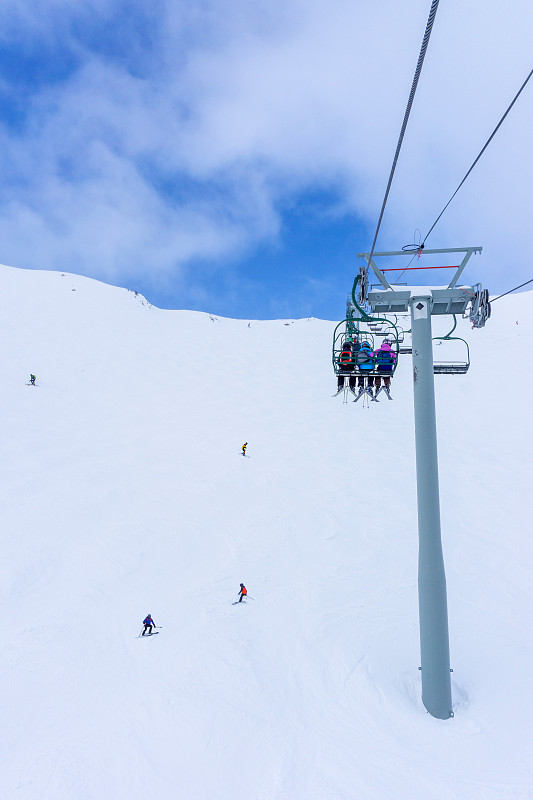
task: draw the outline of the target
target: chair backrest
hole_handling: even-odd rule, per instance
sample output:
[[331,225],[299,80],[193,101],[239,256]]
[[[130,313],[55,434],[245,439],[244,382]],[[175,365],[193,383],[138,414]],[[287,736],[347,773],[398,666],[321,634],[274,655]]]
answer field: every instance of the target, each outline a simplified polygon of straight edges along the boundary
[[361,369],[372,369],[374,364],[374,359],[370,351],[366,347],[359,350],[356,356],[356,361],[358,365]]
[[377,363],[382,364],[391,364],[394,362],[394,358],[393,353],[389,350],[380,350],[376,354]]
[[345,366],[354,364],[354,357],[350,349],[343,349],[339,356],[339,363]]

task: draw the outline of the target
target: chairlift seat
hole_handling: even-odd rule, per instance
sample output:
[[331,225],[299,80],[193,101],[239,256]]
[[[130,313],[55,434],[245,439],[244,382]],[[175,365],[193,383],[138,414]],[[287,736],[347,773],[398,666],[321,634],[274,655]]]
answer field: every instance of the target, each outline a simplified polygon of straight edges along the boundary
[[469,367],[469,363],[463,362],[438,362],[433,364],[433,370],[434,374],[467,374]]
[[[443,361],[445,360],[434,361],[433,368],[434,374],[466,374],[470,365],[469,347],[467,341],[460,337],[451,336],[456,326],[456,319],[454,316],[454,326],[451,332],[444,337],[434,337],[433,341],[439,344],[445,344],[447,348],[449,344],[454,343],[454,346],[460,346],[463,350],[465,356],[459,360]],[[455,355],[453,352],[449,355]]]

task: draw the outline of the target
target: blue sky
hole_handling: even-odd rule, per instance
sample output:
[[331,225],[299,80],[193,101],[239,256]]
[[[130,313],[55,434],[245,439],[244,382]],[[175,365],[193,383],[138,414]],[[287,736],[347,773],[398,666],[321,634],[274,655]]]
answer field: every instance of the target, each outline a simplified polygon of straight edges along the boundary
[[[144,4],[112,0],[41,0],[4,0],[0,8],[0,262],[11,266],[70,271],[140,291],[160,307],[197,309],[232,317],[341,317],[356,267],[356,253],[370,248],[429,9],[429,0],[412,0],[407,6],[388,0],[307,0],[164,2]],[[530,69],[532,8],[522,0],[507,9],[499,2],[447,0],[439,9],[377,248],[395,250],[412,241],[418,228],[424,235],[472,162]],[[428,241],[428,247],[484,246],[464,281],[481,281],[493,292],[501,292],[533,276],[528,237],[533,159],[531,144],[533,86],[528,86],[493,143]]]

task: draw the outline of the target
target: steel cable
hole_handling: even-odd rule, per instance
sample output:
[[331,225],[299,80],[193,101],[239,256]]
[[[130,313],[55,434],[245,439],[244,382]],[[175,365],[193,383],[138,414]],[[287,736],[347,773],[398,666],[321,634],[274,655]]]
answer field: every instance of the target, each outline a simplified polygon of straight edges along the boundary
[[533,69],[532,69],[510,104],[494,130],[461,182],[444,207],[431,227],[425,237],[422,246],[423,247],[427,239],[456,195],[476,165],[492,140],[508,114],[531,77],[533,73]]
[[491,304],[502,297],[506,296],[507,295],[528,284],[533,282],[533,278],[529,280],[512,289],[497,297],[491,300]]
[[371,262],[390,189],[409,117],[421,71],[438,6],[440,0],[433,0],[430,10],[425,32],[423,39],[417,64],[405,113],[388,182],[370,254],[369,263]]

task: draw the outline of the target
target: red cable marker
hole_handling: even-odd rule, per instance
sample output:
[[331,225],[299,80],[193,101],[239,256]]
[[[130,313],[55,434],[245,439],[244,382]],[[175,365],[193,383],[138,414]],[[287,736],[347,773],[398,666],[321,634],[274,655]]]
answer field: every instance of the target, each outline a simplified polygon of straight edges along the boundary
[[401,272],[411,270],[421,270],[444,269],[458,269],[459,265],[447,265],[443,266],[414,267],[394,268],[382,269],[381,272],[399,271]]

